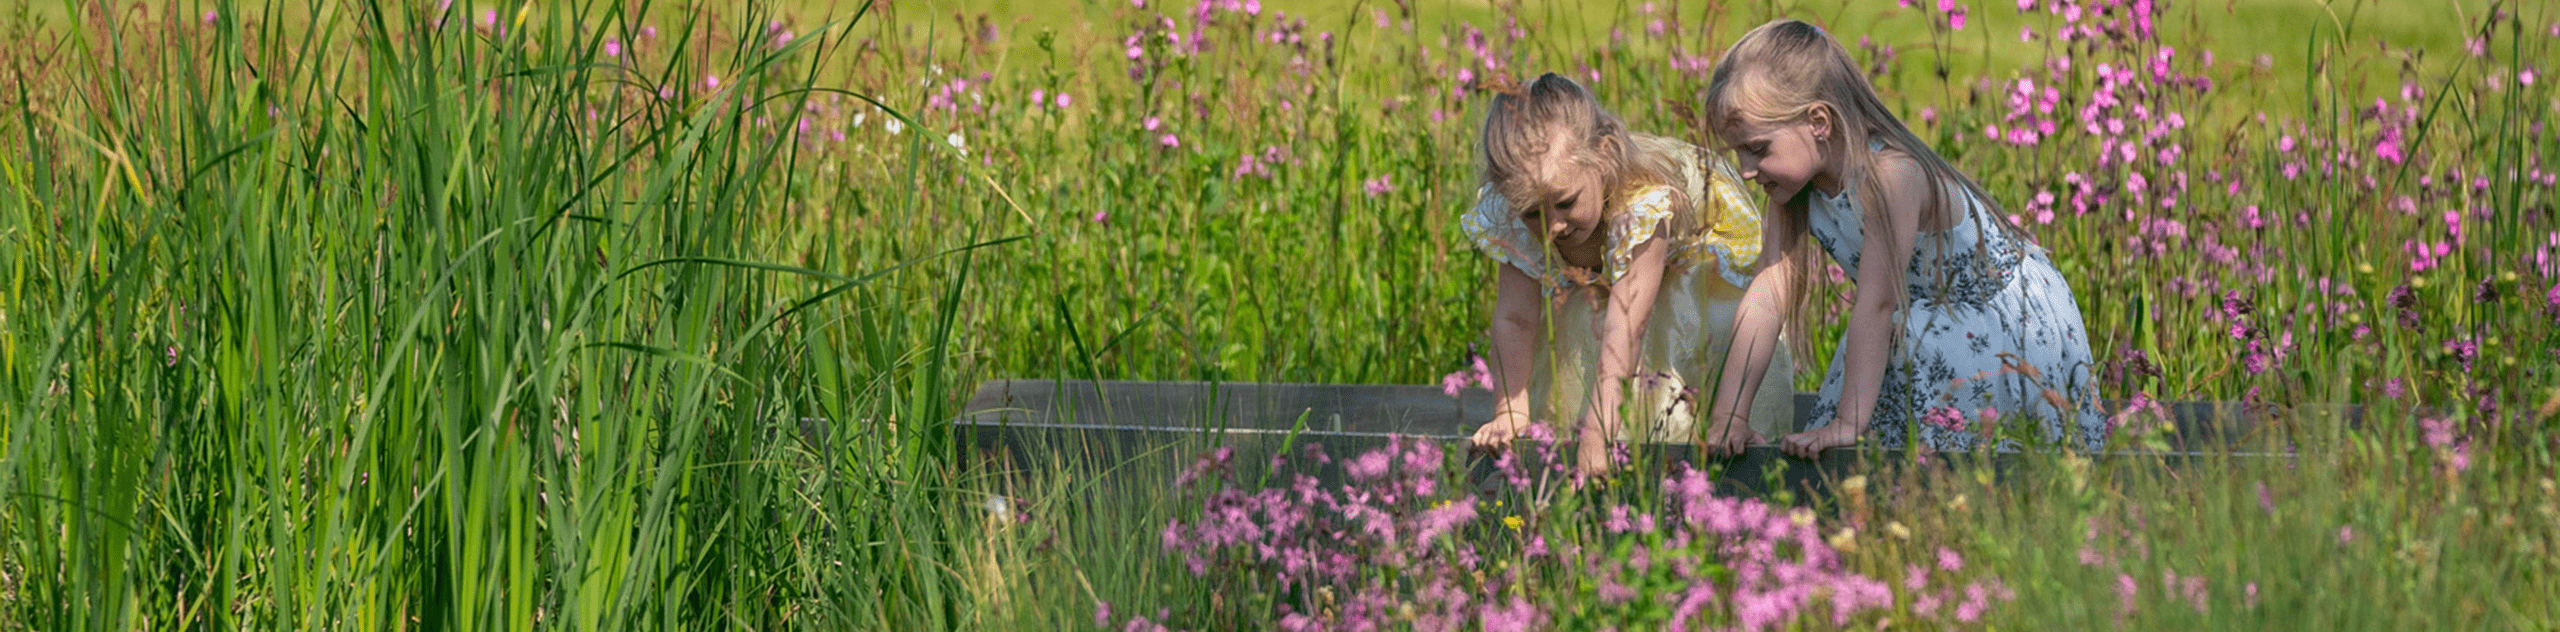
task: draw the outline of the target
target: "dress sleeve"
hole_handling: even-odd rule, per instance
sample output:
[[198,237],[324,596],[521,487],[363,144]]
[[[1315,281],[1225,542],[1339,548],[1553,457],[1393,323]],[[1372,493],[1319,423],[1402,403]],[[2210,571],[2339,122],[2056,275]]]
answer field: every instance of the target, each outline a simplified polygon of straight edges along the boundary
[[1611,228],[1611,242],[1606,255],[1607,277],[1613,281],[1623,277],[1632,261],[1634,249],[1645,241],[1654,238],[1656,232],[1672,214],[1673,188],[1666,186],[1655,186],[1636,192],[1628,198],[1626,212],[1619,215]]
[[1526,228],[1508,216],[1508,205],[1503,197],[1487,188],[1480,188],[1477,205],[1460,216],[1461,227],[1479,250],[1499,263],[1512,266],[1541,281],[1542,287],[1551,295],[1558,281],[1544,263],[1543,251]]
[[1737,287],[1747,287],[1756,269],[1755,265],[1761,254],[1763,233],[1762,209],[1753,204],[1740,179],[1729,166],[1721,164],[1710,173],[1705,204],[1714,208],[1700,209],[1702,217],[1717,218],[1716,223],[1702,231],[1693,247],[1691,260],[1701,266],[1713,259],[1718,272],[1723,278]]

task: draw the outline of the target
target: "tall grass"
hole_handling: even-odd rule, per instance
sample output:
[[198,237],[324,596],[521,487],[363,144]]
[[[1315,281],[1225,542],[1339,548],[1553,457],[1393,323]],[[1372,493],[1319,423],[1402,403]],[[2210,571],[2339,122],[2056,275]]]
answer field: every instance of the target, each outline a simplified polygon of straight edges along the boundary
[[[869,253],[832,248],[861,230],[792,201],[814,162],[782,121],[811,104],[864,98],[816,80],[860,13],[774,46],[755,7],[733,15],[648,3],[529,2],[504,15],[417,3],[209,4],[65,5],[77,26],[26,33],[12,45],[5,191],[0,198],[7,439],[0,514],[0,626],[44,630],[167,628],[359,629],[944,628],[961,624],[969,600],[949,571],[957,544],[944,511],[957,454],[945,431],[958,349],[952,316],[980,248],[1003,235]],[[886,179],[844,189],[887,213],[977,211],[948,201],[892,193]],[[950,161],[915,136],[881,172],[916,179]]]
[[[1814,506],[1846,569],[1886,580],[1949,549],[2019,596],[1973,622],[1921,608],[1914,588],[1875,616],[1930,625],[2206,627],[2548,625],[2554,541],[2550,286],[2560,282],[2549,110],[2547,8],[2464,3],[2462,31],[2399,39],[2410,5],[2350,2],[2319,27],[2273,33],[2300,54],[2207,62],[2230,20],[2283,7],[2166,4],[2156,33],[2060,43],[2060,4],[1982,6],[1966,30],[1931,3],[1470,9],[1387,3],[1317,14],[1235,4],[1086,3],[1090,23],[1066,29],[899,3],[837,13],[564,0],[515,4],[60,4],[57,23],[14,25],[0,87],[0,495],[0,626],[52,630],[154,627],[1040,629],[1124,625],[1133,615],[1190,627],[1248,626],[1318,603],[1238,564],[1197,576],[1158,540],[1170,521],[1196,523],[1202,494],[1165,485],[1203,445],[1175,445],[1138,460],[989,475],[943,423],[979,377],[1423,383],[1462,364],[1486,319],[1492,267],[1454,229],[1469,202],[1478,77],[1557,70],[1587,81],[1638,128],[1706,142],[1688,106],[1725,41],[1769,16],[1814,14],[1848,37],[1892,103],[2033,227],[2081,294],[2110,398],[2244,400],[2266,411],[2363,403],[2363,426],[2278,414],[2283,461],[2206,461],[2171,470],[2049,459],[2010,477],[1876,472],[1863,495]],[[1675,506],[1633,475],[1603,493],[1540,503],[1451,483],[1435,501],[1512,499],[1458,535],[1505,560],[1534,535],[1597,552],[1646,545],[1600,526],[1610,505]],[[1543,608],[1581,603],[1590,573],[1518,562],[1532,580],[1498,586]],[[2074,114],[2114,84],[2133,132],[2082,132]],[[1842,286],[1817,299],[1817,347],[1836,341]],[[2041,119],[2060,129],[2031,143],[1983,135]],[[2139,142],[2139,160],[2102,159],[2113,142]],[[2089,15],[2121,19],[2132,3],[2091,2]],[[2060,94],[2059,115],[2033,105],[2046,86]],[[2018,78],[2040,88],[2013,107]]]

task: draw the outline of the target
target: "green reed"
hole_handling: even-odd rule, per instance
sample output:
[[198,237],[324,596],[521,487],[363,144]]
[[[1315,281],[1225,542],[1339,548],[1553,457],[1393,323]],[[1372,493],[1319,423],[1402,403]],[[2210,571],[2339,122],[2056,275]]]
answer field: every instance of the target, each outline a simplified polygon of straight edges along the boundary
[[[944,511],[958,448],[947,437],[959,298],[979,249],[1001,238],[858,255],[814,246],[848,239],[846,224],[783,213],[813,160],[770,120],[838,90],[818,80],[859,15],[784,46],[766,46],[756,8],[735,16],[645,3],[533,3],[483,24],[469,6],[173,3],[107,15],[66,3],[82,24],[29,36],[6,125],[5,256],[6,451],[0,625],[31,628],[550,629],[785,627],[930,629],[954,626],[970,601],[947,568],[956,544]],[[944,159],[917,142],[887,171],[916,177]],[[610,51],[646,27],[671,54]],[[908,195],[874,203],[904,212],[949,204]]]

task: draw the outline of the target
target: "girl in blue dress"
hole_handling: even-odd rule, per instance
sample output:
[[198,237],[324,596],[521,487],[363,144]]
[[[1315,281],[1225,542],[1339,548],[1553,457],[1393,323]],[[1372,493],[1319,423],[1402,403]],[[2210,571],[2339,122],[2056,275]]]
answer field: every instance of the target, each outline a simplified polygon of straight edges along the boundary
[[1844,339],[1831,359],[1808,430],[1778,441],[1787,453],[1806,458],[1871,437],[1882,447],[1901,448],[1914,438],[1932,450],[1967,450],[1987,439],[1986,425],[2000,419],[2034,419],[2043,442],[2094,452],[2103,444],[2106,427],[2098,402],[2090,344],[2070,289],[2043,249],[2011,221],[1980,185],[1945,162],[1886,109],[1858,65],[1831,35],[1802,21],[1782,20],[1756,28],[1735,43],[1712,73],[1704,105],[1716,134],[1735,154],[1740,174],[1767,193],[1763,258],[1734,321],[1731,350],[1704,432],[1709,453],[1731,453],[1758,438],[1741,419],[1754,397],[1782,324],[1801,308],[1811,258],[1808,238],[1849,274],[1857,289]]

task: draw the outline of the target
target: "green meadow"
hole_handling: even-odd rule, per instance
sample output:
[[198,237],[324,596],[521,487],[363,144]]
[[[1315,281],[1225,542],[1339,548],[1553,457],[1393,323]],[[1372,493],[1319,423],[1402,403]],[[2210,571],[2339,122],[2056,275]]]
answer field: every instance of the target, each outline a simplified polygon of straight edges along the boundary
[[[2560,625],[2560,467],[2560,219],[2554,218],[2559,11],[2539,4],[2244,0],[1943,3],[1007,2],[29,2],[0,19],[0,407],[0,629],[1603,630],[1737,628],[2544,629]],[[986,460],[950,424],[977,383],[996,378],[1432,384],[1484,346],[1495,270],[1455,225],[1473,198],[1482,79],[1554,71],[1583,81],[1638,129],[1706,143],[1692,110],[1716,55],[1742,31],[1777,16],[1809,19],[1842,37],[1901,115],[2027,226],[2074,284],[2108,399],[2130,400],[2110,447],[2132,456],[2025,455],[2013,469],[1879,466],[1822,497],[1732,497],[1669,473],[1580,482],[1552,475],[1536,441],[1504,460],[1522,479],[1470,480],[1471,456],[1427,447],[1327,456],[1343,484],[1273,478],[1191,442],[1118,463],[1057,459],[1020,472]],[[2270,422],[2231,454],[2161,455],[2169,422],[2140,401],[2238,401]],[[1851,287],[1834,281],[1808,304],[1815,357],[1829,358]],[[1799,388],[1819,382],[1820,362],[1799,359]],[[2361,405],[2357,424],[2320,413]]]

